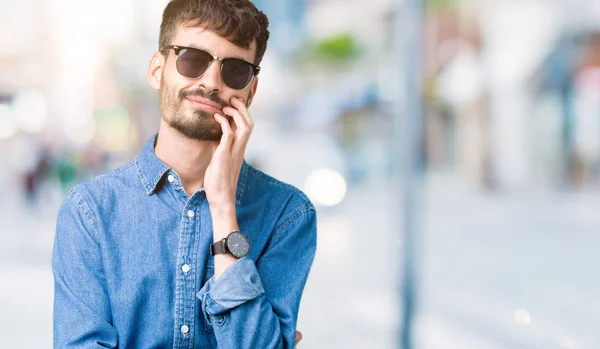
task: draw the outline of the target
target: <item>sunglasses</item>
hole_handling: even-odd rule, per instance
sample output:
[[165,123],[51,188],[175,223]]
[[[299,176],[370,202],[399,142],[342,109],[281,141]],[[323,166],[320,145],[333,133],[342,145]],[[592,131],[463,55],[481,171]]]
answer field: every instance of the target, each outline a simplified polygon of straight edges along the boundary
[[259,75],[260,67],[246,61],[235,58],[220,58],[200,49],[193,48],[174,45],[168,45],[161,48],[160,51],[169,49],[173,49],[176,55],[176,66],[177,70],[182,76],[190,78],[198,78],[203,75],[214,60],[221,61],[221,74],[223,83],[230,88],[237,90],[243,90],[249,85],[255,75]]

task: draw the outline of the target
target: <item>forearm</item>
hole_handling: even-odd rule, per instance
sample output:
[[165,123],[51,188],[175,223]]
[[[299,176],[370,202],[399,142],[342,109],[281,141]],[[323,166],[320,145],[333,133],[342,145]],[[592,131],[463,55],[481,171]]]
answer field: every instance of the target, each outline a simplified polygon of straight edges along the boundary
[[[206,322],[212,328],[220,348],[292,348],[295,342],[295,330],[294,317],[287,314],[277,314],[265,293],[257,271],[252,260],[245,258],[240,260],[232,267],[227,270],[219,281],[211,279],[198,294],[202,302],[202,309]],[[290,305],[293,309],[298,306]]]
[[[301,296],[316,251],[316,220],[314,208],[310,205],[302,206],[291,212],[275,231],[271,233],[271,238],[257,262],[247,256],[227,266],[218,277],[211,278],[197,295],[202,303],[202,311],[208,325],[212,328],[220,348],[294,348],[296,336],[296,324]],[[232,227],[237,228],[237,222],[232,226],[220,225],[228,220],[214,219],[216,210],[212,212],[214,233],[230,233]]]
[[293,348],[295,340],[295,328],[285,332],[285,326],[280,325],[280,320],[274,312],[272,307],[267,298],[263,295],[249,301],[238,307],[224,313],[211,319],[211,325],[220,348],[233,349],[250,349],[259,348],[263,349],[288,348]]
[[[224,207],[211,207],[211,212],[213,227],[213,242],[216,242],[227,237],[229,233],[240,230],[237,220],[235,206],[233,203]],[[214,276],[215,280],[219,279],[225,270],[235,263],[238,260],[230,254],[219,254],[214,257]]]

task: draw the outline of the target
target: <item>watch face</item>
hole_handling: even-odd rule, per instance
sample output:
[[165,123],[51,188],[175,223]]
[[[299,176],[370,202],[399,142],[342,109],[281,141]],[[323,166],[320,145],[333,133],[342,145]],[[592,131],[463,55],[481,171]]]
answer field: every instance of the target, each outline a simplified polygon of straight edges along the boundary
[[227,241],[227,247],[233,256],[238,257],[236,258],[241,258],[248,254],[250,248],[248,239],[245,235],[240,232],[233,232],[228,236]]

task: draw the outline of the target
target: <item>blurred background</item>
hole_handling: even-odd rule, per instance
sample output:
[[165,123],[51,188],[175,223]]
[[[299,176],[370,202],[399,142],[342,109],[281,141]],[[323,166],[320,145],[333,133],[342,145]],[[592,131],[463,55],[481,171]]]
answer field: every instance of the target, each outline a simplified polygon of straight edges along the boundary
[[[305,336],[299,348],[399,348],[405,305],[402,291],[407,281],[415,288],[412,349],[463,348],[520,348],[600,349],[600,281],[596,269],[600,264],[600,19],[600,0],[423,0],[418,52],[398,51],[398,35],[411,36],[402,30],[400,5],[392,0],[254,0],[255,4],[270,17],[271,40],[262,65],[258,94],[250,110],[257,123],[246,154],[249,163],[304,190],[318,207],[319,226],[318,251],[302,302],[298,328]],[[51,348],[53,283],[50,264],[56,214],[67,191],[77,183],[130,161],[157,129],[159,118],[158,93],[147,86],[146,64],[157,47],[159,24],[166,0],[108,0],[92,2],[69,0],[0,0],[0,339],[2,348]],[[422,113],[406,115],[405,82],[410,67],[398,63],[411,54],[419,56],[420,86]],[[398,146],[397,119],[415,118],[421,126],[406,132],[420,140],[418,149],[410,154]],[[416,180],[398,175],[396,159],[409,155],[418,163]],[[410,249],[415,278],[402,278],[406,254]],[[408,204],[401,199],[401,182],[414,190],[417,198]],[[408,211],[417,223],[409,232],[402,223]],[[411,233],[410,246],[404,244]]]

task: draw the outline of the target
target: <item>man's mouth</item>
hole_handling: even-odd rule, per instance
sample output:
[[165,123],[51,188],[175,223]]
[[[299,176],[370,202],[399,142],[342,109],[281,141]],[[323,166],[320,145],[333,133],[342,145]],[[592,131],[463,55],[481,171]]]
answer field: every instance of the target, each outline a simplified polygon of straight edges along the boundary
[[204,98],[192,96],[188,96],[190,97],[185,97],[193,106],[201,108],[207,110],[215,112],[221,112],[222,108],[219,104]]

